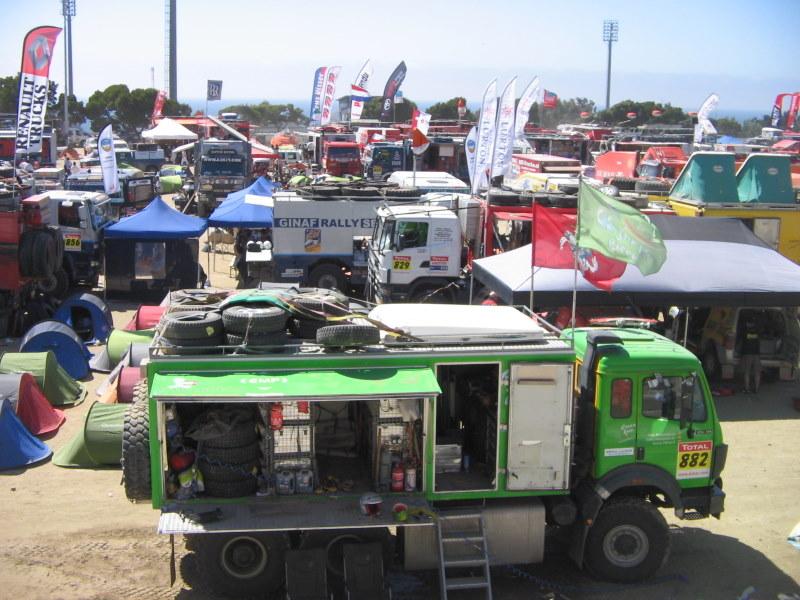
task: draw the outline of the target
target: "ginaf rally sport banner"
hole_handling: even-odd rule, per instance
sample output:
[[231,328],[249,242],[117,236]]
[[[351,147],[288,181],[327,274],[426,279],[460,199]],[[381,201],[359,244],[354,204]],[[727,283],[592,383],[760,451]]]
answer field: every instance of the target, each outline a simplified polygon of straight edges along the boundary
[[56,27],[44,26],[32,29],[24,38],[20,77],[18,112],[15,153],[34,153],[41,152],[49,83],[49,71],[54,46],[61,29]]

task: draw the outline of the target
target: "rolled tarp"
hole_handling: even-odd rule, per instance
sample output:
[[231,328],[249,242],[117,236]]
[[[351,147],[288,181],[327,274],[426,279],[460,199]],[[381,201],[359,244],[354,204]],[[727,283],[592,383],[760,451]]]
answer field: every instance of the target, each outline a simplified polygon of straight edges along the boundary
[[124,404],[107,404],[96,402],[90,407],[85,420],[84,425],[69,442],[54,455],[52,463],[59,467],[86,468],[120,467],[124,416],[128,406]]
[[30,373],[6,373],[0,375],[0,397],[8,399],[11,403],[19,419],[33,435],[39,436],[48,434],[57,430],[66,419],[64,412],[51,406],[35,379]]
[[27,372],[33,375],[49,403],[53,406],[77,405],[85,399],[87,392],[83,385],[75,380],[63,369],[59,366],[53,351],[41,352],[5,353],[0,360],[0,372],[13,373]]
[[49,457],[52,453],[51,449],[31,434],[15,413],[11,403],[7,398],[0,402],[0,470],[6,470],[24,467],[41,461]]

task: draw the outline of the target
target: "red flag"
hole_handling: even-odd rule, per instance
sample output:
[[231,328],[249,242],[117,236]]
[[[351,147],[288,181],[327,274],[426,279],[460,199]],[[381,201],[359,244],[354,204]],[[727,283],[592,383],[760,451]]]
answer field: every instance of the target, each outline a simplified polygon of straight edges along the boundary
[[[546,208],[535,203],[532,232],[533,236],[532,262],[533,266],[561,269],[574,269],[575,261],[573,253],[576,241],[575,234],[577,215],[563,212],[557,209]],[[613,284],[625,271],[626,263],[609,258],[590,250],[579,248],[577,264],[584,278],[599,289],[610,291]]]
[[161,118],[162,116],[163,109],[167,95],[164,90],[160,90],[157,94],[154,101],[154,106],[153,111],[151,117],[151,126],[155,126],[157,120]]
[[558,98],[557,94],[552,92],[545,89],[543,93],[543,108],[548,109],[555,109],[557,105]]
[[417,155],[421,155],[429,147],[430,141],[427,136],[431,115],[427,113],[415,109],[412,115],[412,152]]

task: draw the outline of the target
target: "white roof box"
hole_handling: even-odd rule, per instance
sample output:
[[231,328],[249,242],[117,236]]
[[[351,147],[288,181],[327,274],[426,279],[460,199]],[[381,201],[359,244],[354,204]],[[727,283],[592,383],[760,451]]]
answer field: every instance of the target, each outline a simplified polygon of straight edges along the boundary
[[[369,314],[370,318],[426,342],[453,344],[475,342],[512,342],[535,341],[543,339],[545,334],[543,328],[515,308],[506,306],[426,304],[386,304],[375,307]],[[398,343],[396,337],[384,334],[384,343]]]

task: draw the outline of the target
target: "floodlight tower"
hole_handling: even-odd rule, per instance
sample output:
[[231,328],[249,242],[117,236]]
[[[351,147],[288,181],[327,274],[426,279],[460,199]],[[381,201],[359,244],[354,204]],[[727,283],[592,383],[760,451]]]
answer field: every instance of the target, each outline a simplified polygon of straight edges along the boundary
[[164,84],[168,91],[168,96],[170,99],[177,100],[177,57],[176,53],[177,45],[177,39],[176,0],[165,0],[165,67]]
[[603,26],[603,41],[608,43],[607,83],[606,90],[606,110],[608,110],[610,105],[610,92],[611,70],[612,43],[618,41],[618,36],[619,28],[617,20],[605,20]]
[[62,0],[62,14],[64,18],[65,48],[65,76],[63,93],[64,95],[64,128],[65,142],[68,142],[69,130],[68,97],[74,93],[73,88],[73,81],[71,31],[71,20],[76,14],[76,0]]

